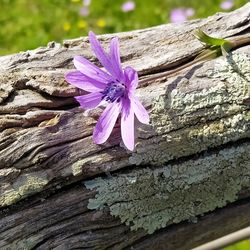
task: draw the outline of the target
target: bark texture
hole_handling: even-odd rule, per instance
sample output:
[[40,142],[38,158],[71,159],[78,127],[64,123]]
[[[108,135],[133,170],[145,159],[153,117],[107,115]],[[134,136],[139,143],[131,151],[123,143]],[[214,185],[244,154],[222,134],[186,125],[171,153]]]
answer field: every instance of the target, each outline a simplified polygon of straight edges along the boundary
[[[194,65],[183,70],[177,69],[193,60],[204,47],[193,35],[194,30],[199,28],[214,36],[234,38],[248,36],[250,29],[250,3],[231,13],[219,13],[206,19],[196,20],[177,25],[168,24],[143,30],[99,36],[106,49],[112,36],[119,36],[123,66],[132,66],[139,72],[140,82],[137,94],[149,111],[151,120],[150,125],[137,124],[137,141],[135,152],[126,151],[121,143],[119,124],[115,128],[109,140],[103,145],[97,145],[92,142],[92,130],[102,110],[98,109],[87,112],[79,108],[73,97],[85,93],[65,83],[64,74],[73,69],[72,57],[81,54],[98,65],[90,49],[88,38],[84,37],[66,41],[62,44],[52,42],[46,47],[0,58],[0,249],[188,249],[246,226],[250,225],[249,203],[250,191],[250,45],[241,46],[225,57]],[[172,70],[176,73],[150,81],[150,76]]]

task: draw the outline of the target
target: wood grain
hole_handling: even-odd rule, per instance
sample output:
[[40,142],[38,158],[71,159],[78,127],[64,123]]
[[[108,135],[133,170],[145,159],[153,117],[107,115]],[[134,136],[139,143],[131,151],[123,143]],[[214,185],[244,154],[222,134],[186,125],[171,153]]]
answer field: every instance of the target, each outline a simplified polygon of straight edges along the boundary
[[[183,69],[182,66],[193,60],[204,47],[193,35],[195,29],[200,28],[213,36],[239,38],[249,34],[250,26],[250,3],[230,13],[219,13],[205,19],[195,20],[176,25],[168,24],[142,30],[98,36],[106,49],[111,38],[115,36],[119,36],[122,65],[135,67],[141,77],[137,94],[149,112],[151,120],[150,125],[135,124],[138,130],[136,148],[134,152],[127,151],[121,144],[119,121],[109,140],[103,145],[95,145],[92,140],[92,132],[102,108],[86,112],[79,107],[73,97],[85,93],[67,84],[63,74],[73,69],[72,58],[76,55],[81,55],[100,66],[90,49],[88,38],[84,37],[66,41],[62,44],[52,42],[45,47],[12,55],[0,57],[0,205],[1,209],[0,228],[0,249],[177,249],[188,249],[243,227],[250,225],[249,216],[250,167],[249,162],[250,114],[248,101],[250,97],[250,45],[239,46],[227,59],[222,57]],[[232,154],[243,155],[233,168],[232,177],[222,171],[218,174],[221,181],[218,188],[225,188],[224,181],[234,180],[231,186],[237,186],[230,200],[223,203],[225,208],[208,210],[203,218],[200,213],[194,215],[199,218],[197,223],[180,222],[176,225],[169,222],[151,235],[142,229],[132,231],[117,218],[111,216],[108,203],[104,203],[104,210],[91,210],[87,208],[89,198],[94,199],[98,194],[97,190],[84,189],[83,180],[96,181],[96,176],[104,179],[111,174],[114,178],[145,169],[159,170],[164,166],[174,166],[181,174],[187,167],[187,175],[191,175],[190,161],[196,163],[204,159],[204,164],[200,166],[201,183],[210,188],[213,183],[211,179],[215,174],[209,165],[211,158],[219,166],[226,164],[228,171]],[[173,75],[150,81],[150,77],[171,70],[177,71]],[[197,183],[197,179],[190,178],[190,186]],[[180,176],[169,176],[177,181]],[[178,184],[175,191],[181,195]],[[189,219],[183,210],[184,218]],[[223,153],[225,157],[217,157]]]

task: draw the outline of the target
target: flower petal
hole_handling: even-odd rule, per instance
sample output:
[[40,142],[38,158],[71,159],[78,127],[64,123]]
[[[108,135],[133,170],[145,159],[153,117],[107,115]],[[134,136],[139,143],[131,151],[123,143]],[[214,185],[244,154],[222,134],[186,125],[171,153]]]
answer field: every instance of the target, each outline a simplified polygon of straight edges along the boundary
[[97,81],[105,83],[109,83],[112,78],[109,74],[102,70],[98,67],[92,63],[88,60],[81,56],[75,56],[73,61],[76,68],[78,70],[86,76]]
[[121,64],[119,48],[119,42],[117,37],[116,37],[112,39],[110,45],[110,53],[111,61],[115,75],[118,80],[123,82],[124,80],[124,78]]
[[128,89],[128,93],[129,92],[132,94],[134,92],[138,85],[138,75],[136,70],[135,70],[131,67],[126,67],[124,71],[125,79],[125,83]]
[[70,72],[65,75],[65,78],[67,82],[74,86],[89,92],[99,92],[105,88],[106,86],[106,84],[102,82],[96,81],[87,77],[79,71],[72,71],[74,72]]
[[130,99],[132,99],[131,104],[132,104],[132,108],[137,118],[140,122],[145,124],[149,124],[149,115],[148,113],[139,100],[138,97],[134,96],[134,97]]
[[123,103],[121,118],[121,131],[122,139],[125,145],[129,150],[133,151],[134,147],[134,112],[132,108],[131,107],[131,103],[129,99],[125,99],[124,98]]
[[95,143],[100,144],[104,143],[107,140],[111,133],[121,109],[121,107],[120,103],[118,103],[114,102],[107,106],[103,112],[96,125],[93,134],[93,138]]
[[112,64],[110,59],[106,52],[103,49],[100,43],[97,39],[94,33],[90,31],[89,34],[89,39],[91,46],[92,49],[96,56],[100,62],[106,69],[108,71],[113,75],[114,75]]
[[80,103],[81,107],[83,107],[85,109],[91,109],[97,107],[102,100],[102,94],[97,92],[96,93],[92,93],[81,96],[76,96],[75,99]]

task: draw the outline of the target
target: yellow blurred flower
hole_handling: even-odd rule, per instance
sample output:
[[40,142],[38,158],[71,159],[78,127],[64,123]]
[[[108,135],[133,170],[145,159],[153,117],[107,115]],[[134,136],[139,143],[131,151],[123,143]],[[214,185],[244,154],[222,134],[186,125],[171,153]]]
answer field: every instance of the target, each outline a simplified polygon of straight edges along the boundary
[[104,28],[106,25],[106,21],[103,19],[101,18],[97,20],[97,23],[96,23],[99,28]]
[[81,21],[78,21],[77,25],[79,29],[83,29],[87,27],[87,22],[83,20],[79,20]]
[[71,27],[71,24],[69,22],[65,22],[63,25],[63,30],[65,31],[69,31]]
[[71,2],[75,3],[80,2],[80,0],[71,0]]

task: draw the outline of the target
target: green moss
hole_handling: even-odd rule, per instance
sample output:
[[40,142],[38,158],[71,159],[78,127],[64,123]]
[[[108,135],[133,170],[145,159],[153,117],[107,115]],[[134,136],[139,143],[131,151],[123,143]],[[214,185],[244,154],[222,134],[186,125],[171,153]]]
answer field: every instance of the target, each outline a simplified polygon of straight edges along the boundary
[[118,217],[133,229],[137,229],[142,228],[151,233],[170,224],[179,222],[187,219],[193,220],[196,216],[213,210],[218,207],[223,207],[229,202],[236,201],[238,192],[244,187],[250,188],[250,157],[249,152],[250,148],[250,144],[244,144],[236,148],[224,149],[215,154],[194,160],[190,160],[178,165],[168,165],[154,169],[149,169],[135,170],[109,178],[98,178],[85,183],[86,187],[90,189],[96,189],[98,192],[94,199],[90,199],[88,209],[100,209],[107,205],[110,209],[111,214]]

